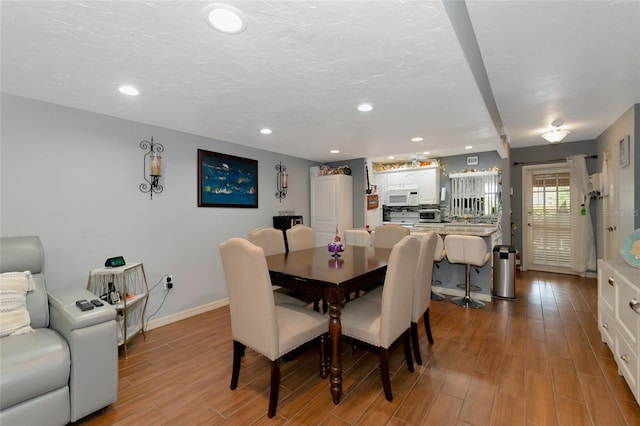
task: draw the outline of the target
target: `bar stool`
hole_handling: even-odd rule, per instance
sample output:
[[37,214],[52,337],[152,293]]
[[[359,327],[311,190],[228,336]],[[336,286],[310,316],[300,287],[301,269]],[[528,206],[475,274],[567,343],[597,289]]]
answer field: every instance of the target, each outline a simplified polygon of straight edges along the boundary
[[[439,268],[438,262],[442,261],[446,254],[446,252],[444,249],[444,241],[441,235],[437,234],[435,251],[434,258],[434,267]],[[432,299],[430,300],[439,301],[445,300],[445,296],[441,294],[435,293],[432,289],[430,297]],[[432,286],[437,286],[441,285],[441,281],[439,280],[432,279]]]
[[490,258],[490,254],[483,238],[477,236],[457,235],[447,235],[444,242],[446,254],[449,263],[461,263],[466,265],[465,296],[461,297],[453,298],[451,302],[463,307],[482,308],[486,306],[481,302],[471,299],[470,294],[471,289],[470,270],[472,265],[480,267],[484,265]]

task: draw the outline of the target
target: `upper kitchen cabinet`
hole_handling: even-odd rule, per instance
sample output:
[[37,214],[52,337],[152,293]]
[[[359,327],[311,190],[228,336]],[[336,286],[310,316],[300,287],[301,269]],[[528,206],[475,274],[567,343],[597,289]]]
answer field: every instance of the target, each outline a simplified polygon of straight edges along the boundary
[[400,171],[396,172],[386,172],[386,190],[405,189],[418,189],[418,177],[414,171]]
[[440,170],[437,166],[432,168],[420,170],[417,171],[418,193],[419,204],[439,204],[440,200],[439,201]]

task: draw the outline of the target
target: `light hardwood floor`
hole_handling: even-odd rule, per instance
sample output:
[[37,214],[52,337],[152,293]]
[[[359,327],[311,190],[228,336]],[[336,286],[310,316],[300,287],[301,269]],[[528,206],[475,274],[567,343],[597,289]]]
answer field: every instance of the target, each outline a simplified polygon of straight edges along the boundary
[[128,359],[120,358],[119,396],[117,403],[77,423],[83,425],[199,425],[232,424],[415,425],[640,425],[640,410],[623,378],[619,376],[611,352],[601,341],[597,326],[597,289],[596,280],[529,271],[517,273],[515,302],[495,300],[483,310],[464,309],[446,301],[432,303],[431,314],[434,346],[428,345],[423,326],[419,323],[423,364],[412,373],[406,371],[401,344],[392,352],[390,364],[394,401],[385,401],[375,354],[347,345],[343,347],[343,397],[339,405],[332,404],[328,381],[317,374],[318,352],[313,348],[281,364],[282,379],[277,414],[272,420],[266,417],[270,379],[268,363],[265,358],[248,349],[241,368],[239,386],[234,392],[229,389],[232,359],[229,311],[223,308],[148,332],[146,341],[140,336],[130,342]]

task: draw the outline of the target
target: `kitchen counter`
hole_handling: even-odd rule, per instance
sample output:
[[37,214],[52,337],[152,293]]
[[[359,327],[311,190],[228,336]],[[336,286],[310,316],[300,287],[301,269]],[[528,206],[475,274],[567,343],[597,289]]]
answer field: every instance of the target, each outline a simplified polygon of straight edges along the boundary
[[434,231],[441,235],[447,235],[451,234],[462,235],[470,235],[474,236],[487,237],[499,231],[497,225],[487,224],[452,223],[434,223],[430,224],[426,223],[420,223],[418,224],[414,224],[410,229],[410,233],[423,233],[429,231]]

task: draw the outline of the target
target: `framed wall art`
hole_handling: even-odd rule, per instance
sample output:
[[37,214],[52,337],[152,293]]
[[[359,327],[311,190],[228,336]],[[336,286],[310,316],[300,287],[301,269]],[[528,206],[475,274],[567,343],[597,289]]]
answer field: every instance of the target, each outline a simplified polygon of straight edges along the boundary
[[258,208],[258,162],[255,160],[198,149],[198,207],[225,207]]
[[626,135],[624,138],[619,141],[619,165],[622,167],[627,167],[630,163],[630,136]]
[[478,161],[478,156],[473,156],[471,157],[467,157],[466,160],[466,164],[469,165],[478,165],[479,159]]

